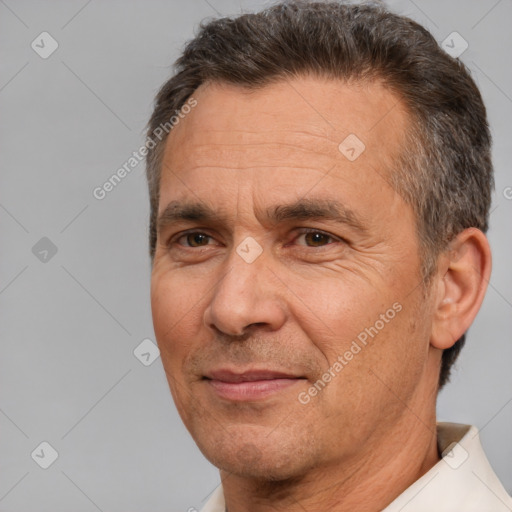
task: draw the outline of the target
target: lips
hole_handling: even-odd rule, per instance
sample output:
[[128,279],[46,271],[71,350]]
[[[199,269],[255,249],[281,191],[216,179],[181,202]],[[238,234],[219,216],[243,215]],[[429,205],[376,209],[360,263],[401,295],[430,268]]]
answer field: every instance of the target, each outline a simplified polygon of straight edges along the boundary
[[233,383],[250,382],[263,380],[286,379],[293,379],[299,377],[279,371],[261,370],[249,370],[240,372],[236,372],[231,370],[217,370],[208,373],[205,377],[214,380]]
[[205,377],[207,383],[212,391],[221,398],[233,401],[254,401],[264,399],[283,391],[288,388],[302,381],[303,377],[298,376],[284,372],[269,370],[255,370],[235,371],[227,369],[220,369],[209,372]]

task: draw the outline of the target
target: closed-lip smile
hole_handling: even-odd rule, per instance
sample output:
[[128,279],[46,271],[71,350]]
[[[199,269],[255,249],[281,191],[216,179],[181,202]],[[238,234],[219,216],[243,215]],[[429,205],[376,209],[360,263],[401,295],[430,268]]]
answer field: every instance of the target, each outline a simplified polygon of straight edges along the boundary
[[215,394],[224,399],[232,401],[253,401],[265,399],[297,383],[306,378],[304,377],[281,371],[265,369],[247,369],[243,370],[223,369],[218,369],[206,373],[204,378]]

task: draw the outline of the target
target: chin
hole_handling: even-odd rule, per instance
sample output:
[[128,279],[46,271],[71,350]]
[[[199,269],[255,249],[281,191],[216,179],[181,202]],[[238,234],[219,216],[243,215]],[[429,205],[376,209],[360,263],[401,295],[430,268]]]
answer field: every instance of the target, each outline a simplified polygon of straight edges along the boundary
[[209,457],[211,463],[221,470],[239,477],[262,482],[283,482],[292,480],[301,476],[301,474],[305,473],[304,468],[299,467],[291,461],[283,458],[282,453],[278,456],[270,457],[263,457],[256,461],[249,458],[245,462],[237,457],[226,457],[225,455]]
[[287,481],[299,478],[314,466],[314,443],[291,435],[278,437],[267,434],[256,436],[240,432],[231,436],[225,432],[221,436],[201,441],[196,438],[196,442],[204,456],[215,466],[221,470],[245,478],[268,482],[276,482]]

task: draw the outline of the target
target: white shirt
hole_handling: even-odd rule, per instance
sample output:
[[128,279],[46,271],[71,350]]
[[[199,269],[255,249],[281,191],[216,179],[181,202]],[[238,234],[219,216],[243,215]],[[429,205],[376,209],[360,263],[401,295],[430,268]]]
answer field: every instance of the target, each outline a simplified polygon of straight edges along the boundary
[[[443,454],[442,459],[394,500],[381,512],[512,512],[512,499],[507,493],[492,468],[483,450],[476,426],[438,422],[437,427],[439,452]],[[225,504],[222,485],[219,485],[200,512],[225,512]]]

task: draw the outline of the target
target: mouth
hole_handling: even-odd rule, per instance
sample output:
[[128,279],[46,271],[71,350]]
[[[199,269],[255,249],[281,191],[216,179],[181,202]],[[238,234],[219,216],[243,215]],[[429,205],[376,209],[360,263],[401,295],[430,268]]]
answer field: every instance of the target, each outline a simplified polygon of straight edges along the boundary
[[265,370],[256,370],[236,371],[225,369],[221,369],[210,372],[203,377],[207,384],[214,393],[221,398],[232,401],[255,401],[264,399],[277,394],[305,380],[305,377],[295,375],[279,371]]

